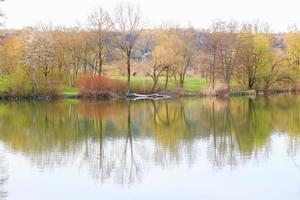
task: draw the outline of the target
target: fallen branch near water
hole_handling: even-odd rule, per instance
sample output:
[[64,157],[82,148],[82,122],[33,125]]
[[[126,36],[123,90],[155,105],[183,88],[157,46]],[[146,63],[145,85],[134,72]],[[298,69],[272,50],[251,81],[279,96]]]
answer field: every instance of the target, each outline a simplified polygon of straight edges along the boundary
[[147,99],[154,100],[158,100],[171,98],[171,96],[164,94],[160,93],[150,94],[146,95],[146,94],[128,93],[126,93],[126,98],[133,100],[143,100]]

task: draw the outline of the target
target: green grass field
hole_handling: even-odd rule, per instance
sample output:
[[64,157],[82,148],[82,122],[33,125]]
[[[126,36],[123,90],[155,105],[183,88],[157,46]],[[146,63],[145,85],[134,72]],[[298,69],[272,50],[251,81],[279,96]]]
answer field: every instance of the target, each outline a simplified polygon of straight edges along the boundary
[[0,93],[3,93],[9,90],[10,90],[10,88],[17,84],[20,81],[14,77],[8,76],[3,76],[1,77],[0,78]]
[[[184,85],[184,91],[195,93],[199,92],[204,88],[207,86],[205,78],[193,77],[186,77]],[[134,91],[143,91],[143,90],[147,91],[151,90],[153,83],[152,79],[149,77],[131,77],[131,90]],[[178,81],[176,82],[172,77],[170,80],[169,78],[168,90],[173,90],[180,87]],[[164,89],[165,79],[166,78],[162,77],[160,79],[157,87],[161,90],[163,90]],[[111,78],[122,80],[127,80],[127,77],[121,76],[115,76]]]
[[14,76],[1,76],[0,79],[0,94],[7,92],[21,93],[23,94],[30,93],[31,89],[31,84],[29,80],[27,79],[21,78]]
[[[20,92],[24,87],[24,93],[29,92],[30,94],[31,88],[31,84],[29,80],[23,81],[25,80],[19,80],[12,76],[2,76],[0,79],[0,94],[11,91],[11,88],[15,88]],[[150,92],[152,88],[153,82],[150,77],[131,77],[131,92]],[[206,81],[204,78],[194,77],[187,77],[184,84],[184,91],[190,92],[192,93],[196,93],[200,91],[206,86]],[[66,86],[59,86],[57,89],[58,93],[64,95],[69,96],[73,96],[78,95],[80,91],[79,88]],[[173,78],[169,79],[168,90],[173,90],[179,88],[179,84]],[[165,78],[161,77],[158,84],[157,89],[160,90],[164,90]],[[128,77],[124,76],[112,76],[111,79],[121,80],[126,81]]]
[[79,91],[79,89],[75,87],[71,87],[65,86],[66,87],[62,87],[58,89],[58,93],[64,95],[69,96],[73,96],[78,95]]

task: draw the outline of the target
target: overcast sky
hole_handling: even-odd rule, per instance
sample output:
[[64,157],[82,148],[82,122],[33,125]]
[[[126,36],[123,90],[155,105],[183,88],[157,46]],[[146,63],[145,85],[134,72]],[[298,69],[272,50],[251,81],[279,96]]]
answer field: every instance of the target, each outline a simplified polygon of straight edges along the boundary
[[[211,21],[216,18],[221,18],[226,19],[233,18],[239,21],[247,21],[259,18],[271,24],[274,31],[286,31],[288,26],[292,24],[296,24],[300,25],[300,0],[131,0],[131,2],[137,3],[142,9],[144,17],[146,17],[149,25],[159,24],[163,21],[170,21],[182,25],[186,25],[191,24],[198,28],[204,28],[208,27]],[[112,11],[117,3],[122,0],[7,0],[2,4],[2,8],[6,15],[6,28],[21,28],[25,26],[29,26],[34,25],[40,22],[46,23],[51,22],[56,25],[65,25],[69,26],[74,25],[79,22],[84,23],[88,15],[95,7],[100,6],[110,11]]]

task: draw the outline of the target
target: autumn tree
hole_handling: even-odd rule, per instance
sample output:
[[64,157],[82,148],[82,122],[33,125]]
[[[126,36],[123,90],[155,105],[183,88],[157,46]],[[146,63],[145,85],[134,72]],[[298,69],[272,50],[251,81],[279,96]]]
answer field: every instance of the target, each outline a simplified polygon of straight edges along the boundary
[[294,82],[294,74],[290,69],[290,65],[286,56],[284,52],[280,50],[276,49],[278,50],[272,52],[272,56],[270,61],[263,70],[262,76],[263,88],[264,92],[267,93],[270,88],[276,84],[281,83],[286,83],[290,84],[290,83]]
[[289,63],[292,67],[294,70],[299,71],[300,69],[300,30],[296,27],[294,27],[288,32],[285,38],[286,43],[287,47],[286,51],[288,58]]
[[152,92],[156,92],[158,82],[163,73],[167,71],[170,66],[171,66],[173,61],[170,58],[169,53],[171,50],[170,42],[167,34],[166,31],[162,30],[155,30],[157,31],[153,31],[147,39],[153,43],[152,48],[150,60],[149,65],[150,65],[149,70],[146,75],[150,77],[153,81]]
[[64,70],[64,72],[66,75],[70,86],[72,86],[78,75],[80,71],[83,67],[83,61],[84,47],[86,39],[87,38],[83,35],[84,31],[77,27],[69,29],[63,28],[56,30],[55,44],[55,48],[56,56],[59,60],[58,61],[60,70]]
[[22,39],[22,36],[16,36],[5,39],[3,44],[0,48],[0,54],[1,62],[0,67],[1,65],[0,71],[2,75],[11,75],[17,72],[20,65],[22,65],[22,62],[19,62],[23,59],[24,55],[24,51]]
[[255,86],[261,77],[264,68],[270,63],[273,49],[272,44],[272,38],[270,34],[266,32],[259,31],[258,26],[249,24],[243,24],[243,30],[239,34],[241,38],[241,48],[239,56],[239,64],[235,71],[236,71],[236,77],[238,82],[242,85],[245,85],[250,91]]
[[197,35],[196,31],[191,27],[190,28],[181,30],[176,30],[175,34],[177,35],[176,40],[172,42],[173,46],[172,49],[175,61],[174,72],[175,70],[175,78],[177,74],[178,75],[180,88],[183,88],[186,75],[188,70],[192,65],[198,52],[197,43],[196,44]]

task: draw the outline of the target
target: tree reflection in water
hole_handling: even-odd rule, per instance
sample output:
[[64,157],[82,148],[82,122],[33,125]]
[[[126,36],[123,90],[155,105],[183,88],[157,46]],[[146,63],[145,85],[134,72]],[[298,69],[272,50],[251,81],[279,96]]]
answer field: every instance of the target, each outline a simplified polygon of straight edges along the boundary
[[[121,184],[132,184],[142,182],[143,174],[154,164],[165,168],[171,168],[183,163],[193,166],[194,162],[201,156],[200,152],[205,152],[208,159],[214,167],[219,168],[226,166],[236,168],[252,159],[257,159],[261,161],[268,159],[268,155],[271,147],[271,136],[278,134],[283,134],[289,139],[288,152],[291,157],[296,155],[299,150],[300,122],[300,100],[298,96],[277,96],[269,99],[261,98],[254,99],[244,98],[207,98],[183,99],[160,101],[143,101],[67,102],[63,101],[47,102],[8,102],[0,104],[0,140],[12,150],[22,152],[31,162],[35,166],[45,169],[63,166],[69,163],[75,163],[80,167],[87,167],[92,177],[102,182],[113,180]],[[5,183],[5,178],[1,179]]]

